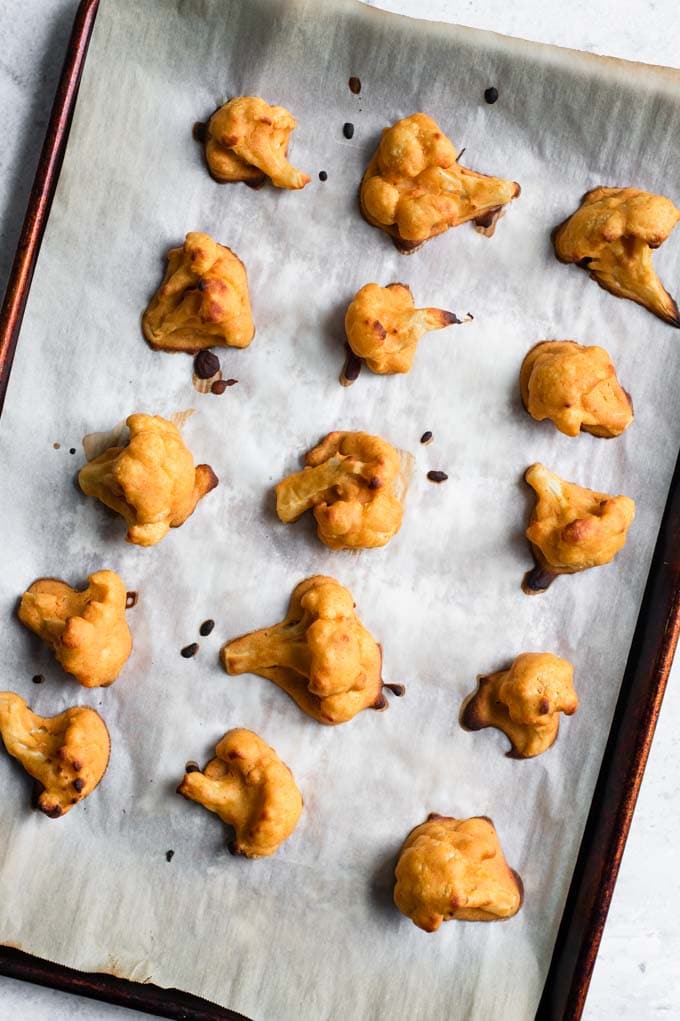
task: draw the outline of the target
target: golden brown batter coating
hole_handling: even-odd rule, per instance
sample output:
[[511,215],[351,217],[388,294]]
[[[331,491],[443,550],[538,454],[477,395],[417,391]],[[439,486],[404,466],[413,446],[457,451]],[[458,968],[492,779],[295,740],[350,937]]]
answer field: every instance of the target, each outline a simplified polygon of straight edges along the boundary
[[403,508],[395,490],[400,474],[399,453],[388,443],[379,437],[360,432],[338,432],[331,433],[305,456],[305,469],[286,478],[275,486],[277,515],[285,523],[295,522],[307,510],[313,509],[319,539],[331,549],[373,548],[383,546],[398,532],[402,522]]
[[245,182],[258,186],[267,176],[276,187],[288,189],[301,189],[311,180],[310,176],[294,168],[286,159],[291,133],[296,126],[296,120],[290,112],[281,106],[271,106],[259,97],[238,97],[230,100],[213,114],[208,123],[205,150],[206,161],[211,175],[219,182]]
[[216,757],[210,761],[202,772],[196,771],[185,774],[176,792],[212,811],[226,824],[234,828],[236,838],[229,847],[230,852],[254,859],[272,855],[295,829],[303,807],[303,799],[289,768],[261,738],[250,730],[239,728],[228,731],[216,746]]
[[537,499],[526,534],[530,542],[537,569],[528,573],[523,582],[523,590],[528,594],[544,591],[558,574],[570,574],[609,563],[625,544],[628,530],[635,516],[635,502],[627,496],[614,496],[590,490],[565,481],[540,464],[534,464],[525,472],[525,480],[535,491]]
[[520,194],[520,186],[515,182],[481,174],[459,165],[457,150],[432,118],[422,113],[416,113],[383,130],[381,141],[365,172],[360,189],[360,208],[367,222],[388,232],[400,251],[406,253],[414,251],[429,239],[469,220],[474,220],[481,231],[490,236],[503,207]]
[[162,282],[141,319],[145,339],[156,350],[193,352],[216,346],[248,347],[256,333],[251,310],[246,269],[240,259],[227,247],[219,244],[206,234],[190,231],[182,246],[170,249],[167,268]]
[[109,761],[110,741],[106,726],[100,715],[93,709],[86,707],[72,707],[53,717],[42,717],[33,713],[21,697],[11,692],[0,692],[0,734],[8,753],[19,761],[27,773],[36,781],[40,791],[36,806],[52,819],[62,816],[91,793],[103,777]]
[[680,218],[680,210],[669,199],[632,188],[617,188],[599,187],[586,193],[579,208],[553,232],[553,239],[556,256],[562,262],[576,264],[587,270],[598,284],[616,296],[633,300],[673,326],[680,326],[680,317],[677,305],[665,289],[655,272],[652,259],[652,250],[658,248],[668,237]]
[[88,585],[82,592],[57,579],[43,578],[35,581],[22,597],[18,613],[20,621],[51,646],[59,663],[85,687],[108,686],[116,680],[132,650],[132,640],[125,616],[127,592],[121,579],[114,571],[102,570],[89,575]]
[[287,616],[281,623],[251,633],[226,643],[221,652],[222,663],[228,674],[254,673],[271,680],[293,698],[300,708],[321,723],[335,725],[347,721],[366,708],[382,709],[387,706],[382,691],[381,665],[382,659],[380,647],[356,615],[352,593],[332,578],[320,575],[311,577],[298,584],[292,594]]
[[395,870],[394,902],[400,911],[426,932],[435,932],[443,921],[454,919],[464,921],[492,921],[506,919],[516,914],[522,905],[523,889],[520,877],[507,864],[493,823],[487,817],[477,817],[461,820],[432,813],[425,822],[411,831],[403,844]]
[[511,745],[510,757],[521,758],[535,757],[550,748],[557,738],[559,727],[559,714],[572,715],[578,709],[578,698],[573,687],[573,665],[566,660],[549,653],[522,653],[515,659],[510,668],[479,678],[478,689],[464,703],[461,719],[463,727],[474,731],[490,727],[498,728],[509,738]]
[[559,431],[569,436],[577,436],[581,430],[600,437],[611,438],[619,435],[633,422],[634,414],[630,395],[620,386],[613,363],[607,351],[601,347],[581,345],[573,341],[544,341],[534,346],[525,357],[520,372],[520,385],[523,404],[528,413],[537,421],[551,419]]
[[349,346],[356,355],[364,360],[370,370],[379,374],[404,373],[410,371],[419,341],[424,333],[471,320],[471,316],[460,319],[454,313],[434,308],[416,309],[410,288],[402,283],[392,283],[383,288],[374,283],[369,283],[360,289],[348,307],[345,318],[345,329]]
[[195,465],[176,425],[160,416],[133,414],[126,420],[131,435],[127,446],[110,448],[84,466],[78,474],[79,485],[86,495],[95,497],[122,516],[128,524],[127,542],[149,547],[159,542],[172,527],[180,527],[193,512],[200,499],[218,485],[218,479],[208,465]]

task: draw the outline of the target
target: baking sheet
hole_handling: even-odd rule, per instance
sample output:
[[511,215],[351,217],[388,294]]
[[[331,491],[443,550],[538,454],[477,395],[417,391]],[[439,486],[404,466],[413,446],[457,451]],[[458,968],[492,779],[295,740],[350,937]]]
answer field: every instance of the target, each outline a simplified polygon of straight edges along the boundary
[[[187,989],[257,1018],[528,1017],[537,1005],[600,761],[680,436],[680,410],[671,386],[679,361],[677,333],[631,303],[617,301],[552,256],[548,233],[595,183],[633,184],[677,197],[680,173],[671,158],[680,116],[676,75],[383,14],[350,3],[256,0],[249,2],[104,2],[96,24],[65,164],[32,290],[2,423],[0,514],[6,537],[1,599],[7,622],[1,658],[6,684],[47,715],[79,702],[100,709],[112,733],[112,762],[101,789],[62,821],[40,819],[27,811],[28,782],[5,755],[0,760],[6,805],[0,836],[0,940],[61,963]],[[407,697],[335,729],[321,728],[265,679],[226,677],[216,659],[223,639],[282,618],[294,583],[315,571],[331,573],[352,589],[362,618],[384,645],[386,680],[407,683]],[[517,179],[524,189],[490,241],[464,225],[406,259],[357,215],[356,187],[383,125],[421,108],[437,118],[473,168]],[[196,407],[184,430],[190,446],[222,479],[189,522],[150,551],[124,545],[122,524],[72,487],[83,433],[109,428],[130,411],[171,412]],[[378,432],[417,458],[402,530],[386,549],[353,556],[328,552],[315,541],[311,522],[283,527],[274,516],[271,487],[322,434],[337,426]],[[240,379],[223,397],[198,395],[191,387],[190,358],[151,353],[139,335],[138,317],[161,275],[163,252],[191,229],[203,229],[234,248],[247,264],[258,335],[250,350],[221,354],[224,374]],[[501,926],[446,924],[435,936],[418,931],[390,905],[392,861],[403,838],[429,811],[493,817],[509,862],[524,876],[527,903],[519,916]],[[224,730],[238,724],[257,730],[293,768],[307,805],[297,831],[272,860],[252,863],[228,857],[220,822],[173,794],[187,758],[206,759]],[[35,576],[55,574],[75,583],[100,566],[115,568],[141,599],[130,615],[136,649],[122,677],[107,691],[81,690],[12,619],[16,598]],[[635,497],[639,512],[625,551],[611,567],[557,582],[547,594],[529,600],[518,587],[530,559],[522,534],[530,503],[520,475],[536,459],[577,482]],[[568,439],[522,413],[515,384],[522,356],[533,342],[550,336],[606,345],[635,401],[637,421],[619,440]],[[502,735],[460,731],[457,710],[476,678],[529,649],[548,649],[574,660],[581,707],[549,754],[529,763],[505,759]],[[242,92],[287,105],[299,118],[290,155],[314,180],[301,194],[219,187],[208,178],[189,129],[220,102]],[[409,376],[382,378],[365,373],[349,391],[338,387],[344,307],[361,283],[409,282],[418,302],[475,313],[475,323],[426,337]],[[654,257],[669,287],[680,275],[680,248],[673,237]],[[449,481],[437,488],[424,479],[429,467],[447,470]],[[202,642],[197,658],[183,661],[178,650],[193,639]],[[500,103],[488,108],[481,96],[489,83],[500,88]],[[210,639],[198,639],[198,625],[208,616],[218,621]],[[358,98],[346,86],[350,74],[363,80]],[[428,428],[436,442],[422,449],[417,439]],[[357,126],[351,142],[341,134],[348,119]],[[39,688],[29,681],[39,671],[49,679]]]

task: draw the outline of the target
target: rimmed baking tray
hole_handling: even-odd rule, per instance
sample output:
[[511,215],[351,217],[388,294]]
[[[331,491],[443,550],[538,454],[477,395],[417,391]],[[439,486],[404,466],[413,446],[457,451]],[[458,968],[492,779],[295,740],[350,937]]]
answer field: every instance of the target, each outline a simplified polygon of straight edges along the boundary
[[[614,717],[537,1016],[541,1018],[578,1018],[581,1014],[643,774],[680,629],[680,460],[676,467],[643,598]],[[58,179],[99,0],[82,0],[75,22],[0,320],[0,409],[9,383],[11,368],[33,272]],[[206,1021],[243,1017],[185,993],[132,982],[107,974],[83,974],[30,956],[14,947],[0,947],[0,973],[169,1017]]]

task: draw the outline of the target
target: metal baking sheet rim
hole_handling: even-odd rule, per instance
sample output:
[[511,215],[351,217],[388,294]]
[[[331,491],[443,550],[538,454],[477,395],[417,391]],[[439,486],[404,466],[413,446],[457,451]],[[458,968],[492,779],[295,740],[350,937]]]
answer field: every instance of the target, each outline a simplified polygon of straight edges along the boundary
[[[591,977],[680,632],[680,455],[677,461],[628,658],[623,681],[540,1004],[536,1019],[580,1019]],[[80,0],[0,317],[0,410],[1,414],[28,294],[63,159],[80,82],[100,0]],[[104,972],[85,974],[25,953],[21,948],[0,943],[0,974],[171,1018],[192,1021],[243,1021],[244,1016],[183,992],[135,982]],[[441,30],[483,36],[486,44],[507,48],[509,43],[532,51],[533,57],[549,61],[594,64],[628,76],[634,67],[641,85],[680,87],[680,71],[526,41],[490,32],[440,23]],[[379,18],[384,12],[368,6],[366,12]]]

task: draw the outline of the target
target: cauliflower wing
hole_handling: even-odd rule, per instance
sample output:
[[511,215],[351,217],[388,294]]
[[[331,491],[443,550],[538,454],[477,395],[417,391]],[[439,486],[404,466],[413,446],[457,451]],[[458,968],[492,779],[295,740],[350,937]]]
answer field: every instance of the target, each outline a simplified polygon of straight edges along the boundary
[[159,416],[132,414],[126,421],[131,435],[127,446],[110,448],[84,466],[79,472],[78,481],[83,492],[98,499],[123,517],[128,525],[127,542],[149,547],[159,542],[172,527],[180,527],[193,512],[200,499],[218,485],[218,479],[208,465],[194,466],[193,457],[183,441],[178,428],[171,422]]
[[96,711],[87,707],[72,707],[53,717],[42,717],[33,713],[21,697],[13,692],[0,692],[0,734],[8,753],[19,761],[27,773],[35,780],[40,791],[36,806],[50,818],[60,817],[90,794],[102,779],[108,765],[110,750],[110,739],[105,723]]
[[369,283],[360,289],[348,307],[345,318],[345,329],[348,342],[354,354],[363,359],[370,370],[379,374],[404,373],[409,371],[412,365],[418,342],[424,333],[473,319],[468,315],[462,320],[452,312],[432,308],[416,309],[410,288],[402,283],[392,283],[383,288],[374,283]]
[[132,640],[125,616],[127,592],[124,583],[114,571],[102,570],[89,575],[87,588],[79,592],[58,579],[44,578],[35,581],[22,596],[18,614],[21,622],[51,646],[59,663],[85,687],[108,686],[116,680],[131,652]]
[[520,387],[523,404],[528,413],[537,421],[550,419],[559,431],[569,436],[577,436],[581,430],[600,437],[610,438],[620,435],[633,422],[634,414],[630,395],[620,386],[615,368],[607,351],[601,347],[581,345],[573,341],[544,341],[534,346],[525,357],[520,372]]
[[667,198],[632,188],[598,187],[585,194],[579,208],[552,233],[556,257],[563,263],[574,263],[589,272],[592,279],[615,296],[633,300],[673,326],[680,327],[680,317],[676,303],[663,286],[654,269],[651,252],[666,240],[680,218],[680,210]]
[[295,829],[303,807],[303,800],[290,769],[260,737],[248,729],[238,728],[228,731],[216,746],[216,755],[203,770],[186,773],[176,792],[198,803],[215,814],[235,831],[235,840],[228,846],[231,853],[255,859],[272,855]]
[[271,680],[291,696],[302,710],[321,723],[335,725],[348,721],[366,708],[383,709],[387,704],[382,692],[383,684],[381,674],[382,656],[380,647],[356,615],[353,597],[347,589],[331,577],[317,575],[300,582],[292,593],[287,616],[281,623],[250,633],[226,643],[221,652],[223,666],[229,675],[253,673]]
[[525,577],[522,588],[528,594],[545,591],[557,575],[574,573],[593,567],[608,564],[625,544],[628,530],[635,516],[635,502],[627,496],[614,496],[590,490],[565,481],[540,464],[534,464],[525,472],[525,480],[535,491],[537,499],[526,534],[530,542],[536,565]]
[[183,245],[169,250],[167,267],[163,280],[142,317],[142,330],[147,341],[155,350],[194,352],[215,346],[248,347],[255,334],[248,288],[247,272],[241,260],[227,247],[217,243],[208,235],[198,232],[189,232]]
[[313,509],[319,539],[331,549],[373,548],[386,545],[401,527],[403,512],[402,503],[394,491],[400,475],[400,461],[398,452],[382,438],[361,432],[332,432],[306,455],[304,469],[289,476],[275,486],[277,515],[285,523],[295,522],[307,510]]
[[535,757],[550,748],[557,738],[559,727],[559,714],[572,715],[578,709],[578,698],[573,686],[573,666],[569,661],[549,653],[523,653],[516,657],[510,668],[479,678],[478,689],[464,703],[461,721],[465,728],[475,731],[492,726],[500,730],[509,738],[511,745],[510,757],[521,758]]
[[481,231],[490,236],[504,207],[520,194],[520,186],[515,182],[478,173],[460,165],[456,148],[432,118],[422,113],[416,113],[383,130],[381,141],[365,172],[360,188],[360,209],[367,222],[388,232],[401,253],[413,252],[431,238],[472,219]]
[[400,912],[410,918],[416,926],[428,932],[436,931],[443,921],[454,919],[465,921],[495,921],[511,917],[519,911],[523,900],[523,886],[519,875],[507,865],[493,822],[484,816],[461,820],[432,813],[427,820],[410,832],[401,849],[395,871],[394,902]]
[[260,185],[267,176],[276,187],[295,190],[303,188],[311,180],[310,176],[293,167],[286,158],[291,134],[296,126],[296,120],[290,112],[281,106],[271,106],[259,97],[238,97],[230,100],[213,113],[207,125],[205,148],[205,158],[212,177],[222,183],[243,181],[253,186]]

